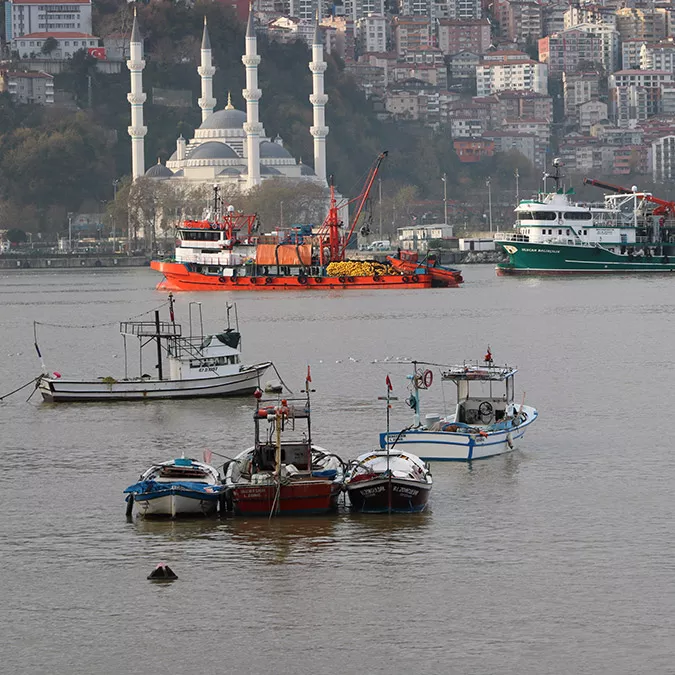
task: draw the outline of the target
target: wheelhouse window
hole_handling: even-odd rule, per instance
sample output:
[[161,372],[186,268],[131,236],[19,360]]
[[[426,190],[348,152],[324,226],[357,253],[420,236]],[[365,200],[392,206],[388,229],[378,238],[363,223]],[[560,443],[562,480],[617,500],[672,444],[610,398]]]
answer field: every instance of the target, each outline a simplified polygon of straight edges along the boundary
[[180,231],[180,238],[186,241],[218,241],[220,238],[220,232],[205,230],[187,230],[183,231]]
[[592,213],[588,212],[565,212],[564,217],[567,220],[592,220]]
[[533,219],[540,220],[556,220],[558,215],[554,212],[541,211],[533,212]]

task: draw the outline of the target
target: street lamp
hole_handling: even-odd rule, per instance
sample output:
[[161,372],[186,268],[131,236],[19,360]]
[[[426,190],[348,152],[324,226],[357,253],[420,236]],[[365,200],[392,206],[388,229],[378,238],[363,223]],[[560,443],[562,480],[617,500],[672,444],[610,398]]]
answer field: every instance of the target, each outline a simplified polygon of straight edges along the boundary
[[72,219],[73,213],[70,212],[67,214],[68,218],[68,252],[72,254]]
[[282,199],[280,202],[280,229],[283,228],[283,205],[284,203]]
[[516,191],[516,205],[520,204],[519,203],[519,171],[517,167],[515,170]]
[[488,191],[488,204],[489,226],[489,230],[491,234],[493,231],[492,211],[491,192],[491,182],[489,178],[486,180],[486,184]]
[[444,172],[441,178],[443,185],[444,195],[443,193],[444,211],[444,224],[447,228],[448,223],[447,200],[447,173]]

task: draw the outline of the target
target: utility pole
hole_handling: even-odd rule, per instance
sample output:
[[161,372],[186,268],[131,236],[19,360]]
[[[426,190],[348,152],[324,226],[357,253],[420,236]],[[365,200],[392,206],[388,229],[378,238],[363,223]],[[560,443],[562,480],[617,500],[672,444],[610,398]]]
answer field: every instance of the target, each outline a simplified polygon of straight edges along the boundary
[[114,254],[117,250],[116,239],[116,223],[115,218],[116,198],[117,188],[119,184],[119,179],[114,179],[112,183],[113,189],[113,207],[111,212],[111,216],[113,252]]
[[486,184],[488,191],[488,204],[489,226],[489,230],[491,234],[493,231],[492,211],[491,192],[491,182],[489,178],[486,180]]
[[68,242],[69,240],[68,251],[70,253],[72,253],[72,218],[73,214],[69,212],[68,215]]
[[280,229],[283,228],[283,201],[284,200],[280,201],[280,226],[279,224]]
[[520,200],[519,199],[519,171],[517,167],[515,170],[516,191],[516,205],[518,205]]
[[444,224],[447,228],[448,223],[447,200],[447,173],[444,172],[442,178],[444,194],[443,198],[444,206]]

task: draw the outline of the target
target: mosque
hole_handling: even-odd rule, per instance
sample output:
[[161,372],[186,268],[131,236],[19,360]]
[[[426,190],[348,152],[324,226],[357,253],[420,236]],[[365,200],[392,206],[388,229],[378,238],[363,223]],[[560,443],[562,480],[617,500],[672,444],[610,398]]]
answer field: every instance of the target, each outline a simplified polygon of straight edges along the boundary
[[246,47],[242,61],[246,70],[246,87],[242,92],[246,105],[246,112],[233,108],[230,96],[224,109],[215,111],[216,100],[213,96],[212,78],[215,72],[209,35],[205,19],[201,47],[201,63],[198,70],[201,80],[201,96],[198,101],[202,114],[202,122],[191,141],[178,137],[175,151],[165,165],[159,162],[145,171],[144,138],[147,132],[143,117],[143,107],[146,97],[142,87],[143,55],[143,42],[135,15],[130,40],[130,57],[127,63],[131,79],[131,91],[127,98],[131,106],[131,124],[128,131],[132,141],[132,176],[134,180],[142,176],[155,179],[171,181],[178,188],[203,184],[233,186],[243,194],[271,178],[307,181],[326,187],[326,137],[329,130],[325,123],[325,105],[328,99],[324,91],[324,75],[327,65],[324,60],[322,42],[317,19],[312,48],[312,60],[309,65],[313,78],[313,92],[309,98],[313,108],[313,124],[309,130],[313,137],[314,153],[314,168],[295,159],[284,146],[281,138],[269,139],[259,119],[259,103],[262,93],[258,86],[258,53],[252,8],[249,13],[245,42]]

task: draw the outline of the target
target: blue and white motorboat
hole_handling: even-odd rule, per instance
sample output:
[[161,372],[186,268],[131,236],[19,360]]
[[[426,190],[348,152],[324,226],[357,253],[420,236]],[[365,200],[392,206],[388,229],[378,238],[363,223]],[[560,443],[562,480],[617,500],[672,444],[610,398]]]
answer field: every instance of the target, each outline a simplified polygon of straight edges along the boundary
[[135,504],[137,513],[146,516],[167,516],[173,518],[186,515],[211,515],[216,512],[220,500],[226,488],[222,484],[218,470],[209,464],[186,458],[179,458],[154,465],[141,474],[138,482],[128,487],[124,491],[127,495],[127,515],[131,516]]
[[415,363],[415,373],[410,377],[412,392],[409,403],[415,414],[414,424],[402,430],[380,434],[380,446],[413,454],[425,461],[472,461],[506,453],[515,448],[527,429],[538,417],[538,412],[535,408],[524,404],[524,397],[520,404],[514,403],[514,379],[517,369],[507,365],[499,366],[494,363],[489,349],[483,363],[467,363],[448,367],[440,372],[442,380],[453,382],[457,390],[457,400],[454,413],[450,415],[427,414],[423,424],[420,418],[420,390],[430,387],[434,377],[431,370],[419,370]]

